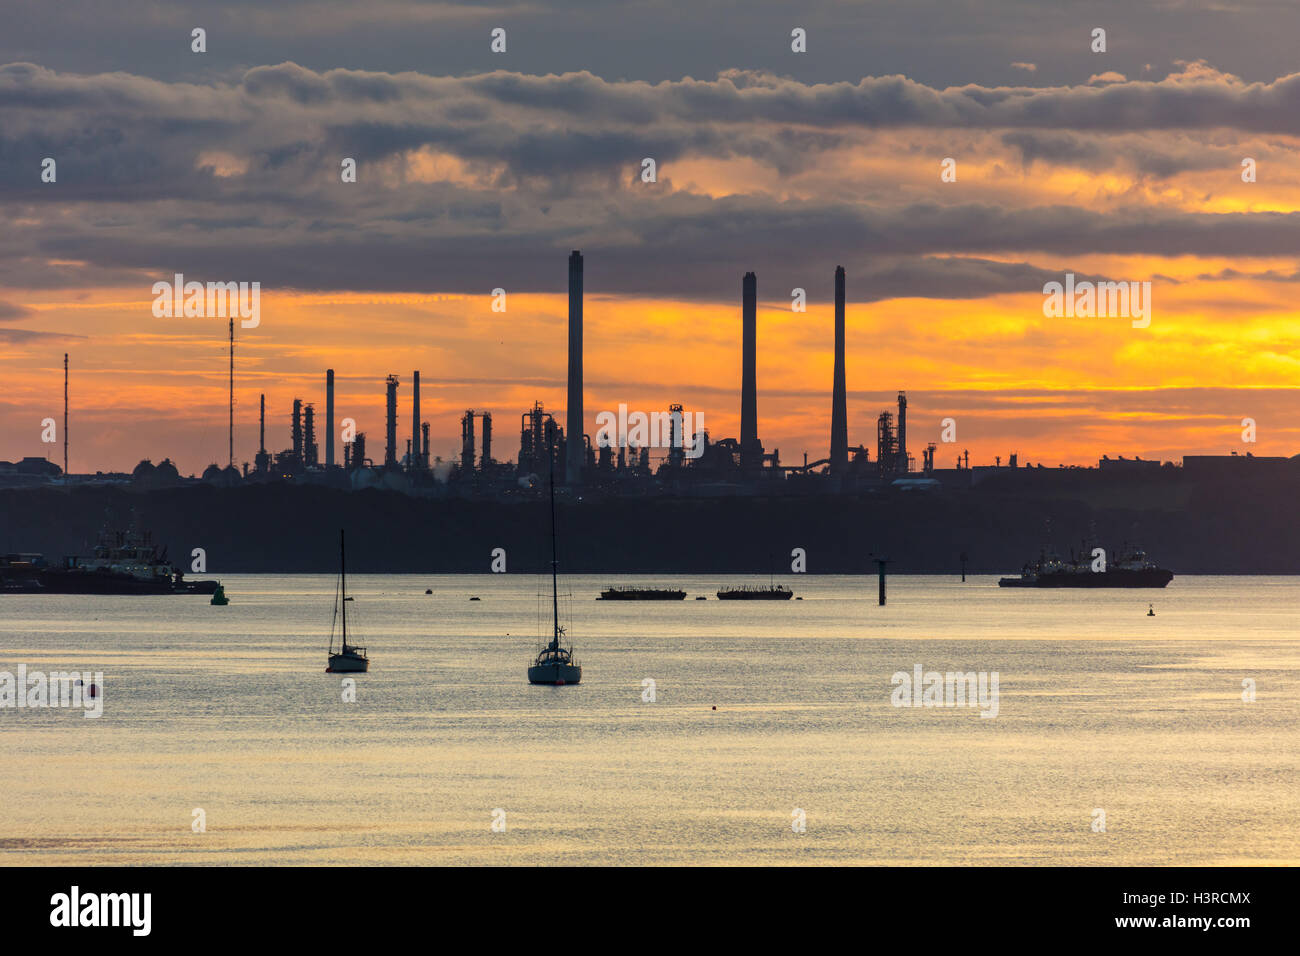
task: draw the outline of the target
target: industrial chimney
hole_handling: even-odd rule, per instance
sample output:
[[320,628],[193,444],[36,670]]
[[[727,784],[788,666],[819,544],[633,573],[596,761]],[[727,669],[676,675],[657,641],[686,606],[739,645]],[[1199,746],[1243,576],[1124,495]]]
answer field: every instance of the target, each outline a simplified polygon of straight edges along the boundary
[[335,466],[334,445],[334,369],[327,369],[326,378],[326,420],[325,424],[326,436],[326,464],[327,470]]
[[311,402],[304,406],[304,456],[303,463],[305,467],[315,469],[318,464],[318,447],[315,437],[314,414],[314,406]]
[[385,469],[390,470],[397,468],[397,390],[399,382],[397,376],[389,374],[386,379],[386,430]]
[[68,476],[68,408],[69,404],[68,397],[68,381],[69,377],[68,360],[68,353],[64,354],[64,369],[65,373],[64,392],[63,440],[64,461],[63,476],[66,483]]
[[898,394],[898,426],[897,430],[898,444],[897,471],[905,476],[908,472],[908,464],[906,444],[906,415],[907,401],[905,393],[901,390]]
[[302,406],[301,399],[295,398],[293,404],[292,438],[293,452],[293,459],[296,466],[300,466],[303,460]]
[[263,392],[260,396],[259,429],[259,449],[255,459],[255,472],[261,475],[270,473],[271,459],[265,448],[265,396]]
[[843,476],[847,469],[848,455],[846,381],[845,362],[845,269],[838,265],[835,272],[834,355],[833,389],[831,423],[830,454],[830,474],[837,477]]
[[566,466],[565,471],[566,483],[573,485],[580,484],[584,455],[583,430],[583,258],[579,250],[574,250],[569,257],[568,382]]
[[752,271],[744,274],[742,294],[742,380],[740,448],[742,469],[749,470],[761,467],[762,447],[757,434],[756,386],[756,275]]
[[461,470],[463,474],[468,475],[472,474],[474,470],[475,440],[474,410],[467,410],[462,418],[462,441]]
[[412,447],[409,459],[409,466],[411,470],[419,470],[419,463],[422,459],[421,452],[421,431],[419,374],[418,370],[413,372],[413,407],[412,430]]

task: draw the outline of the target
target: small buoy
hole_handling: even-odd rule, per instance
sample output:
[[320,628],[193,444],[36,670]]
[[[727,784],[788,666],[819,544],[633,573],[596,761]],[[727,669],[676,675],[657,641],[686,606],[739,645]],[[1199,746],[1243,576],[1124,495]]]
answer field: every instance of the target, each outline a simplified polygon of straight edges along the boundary
[[802,596],[796,596],[794,599],[797,601],[799,601],[803,600]]
[[430,595],[433,593],[431,589],[426,589],[425,593],[426,595]]
[[716,711],[717,709],[716,705],[713,705],[712,708],[713,711]]
[[477,596],[472,596],[468,599],[471,601],[480,601],[480,598]]
[[1149,605],[1148,615],[1146,616],[1155,616],[1154,613],[1153,605]]

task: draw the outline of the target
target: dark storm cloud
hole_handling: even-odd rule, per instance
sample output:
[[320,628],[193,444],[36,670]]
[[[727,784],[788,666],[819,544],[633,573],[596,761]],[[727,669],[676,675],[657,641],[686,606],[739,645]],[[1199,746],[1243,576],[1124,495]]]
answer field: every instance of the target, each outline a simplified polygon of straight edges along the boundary
[[[983,205],[907,207],[889,211],[730,198],[676,203],[652,217],[621,216],[614,205],[598,223],[564,223],[518,231],[459,231],[452,235],[431,234],[428,220],[374,222],[365,232],[341,221],[336,227],[158,231],[146,216],[108,241],[93,226],[69,227],[60,235],[39,240],[39,251],[54,260],[86,262],[102,276],[118,270],[136,284],[142,275],[169,276],[176,270],[196,278],[239,277],[261,281],[266,289],[430,291],[480,293],[500,285],[514,291],[563,291],[564,276],[559,264],[569,248],[584,248],[588,255],[588,284],[593,292],[731,299],[735,276],[754,268],[783,295],[827,271],[827,263],[841,261],[856,274],[874,276],[876,284],[859,288],[859,298],[911,295],[963,298],[1004,291],[1032,291],[1071,266],[1072,259],[1102,250],[1115,253],[1163,250],[1171,254],[1300,254],[1300,214],[1152,215],[1142,210],[1107,215],[1066,207],[1017,211]],[[1039,267],[966,261],[966,257],[1035,249]],[[27,262],[12,269],[0,263],[0,282],[41,286],[42,267]],[[51,273],[55,285],[79,284],[79,269],[62,266]],[[600,237],[614,221],[620,234]]]
[[[1178,136],[1172,142],[1167,136],[1156,142],[1140,136],[1109,137],[1101,141],[1084,133],[1017,131],[1003,134],[999,139],[1003,144],[1016,150],[1027,167],[1039,163],[1054,168],[1067,167],[1098,171],[1121,167],[1130,174],[1142,177],[1168,178],[1184,172],[1203,170],[1226,170],[1238,165],[1242,156],[1241,147],[1216,146]],[[1253,149],[1255,159],[1263,161],[1267,154]]]
[[[1235,73],[1263,80],[1294,69],[1293,38],[1300,30],[1300,10],[1292,0],[1178,0],[1136,4],[1129,0],[1092,0],[1088,4],[1014,0],[810,0],[794,5],[785,0],[641,0],[633,4],[583,0],[530,0],[526,3],[432,2],[425,0],[275,0],[171,0],[167,3],[105,4],[100,0],[8,0],[0,33],[0,62],[30,59],[66,72],[99,73],[123,70],[172,80],[222,76],[252,64],[294,60],[319,71],[343,64],[366,70],[393,73],[409,70],[456,75],[503,68],[527,74],[585,69],[611,79],[680,79],[740,67],[790,74],[810,83],[901,73],[938,87],[974,82],[994,86],[1027,77],[1011,63],[1036,62],[1033,78],[1047,85],[1086,81],[1090,75],[1111,70],[1138,77],[1149,63],[1160,71],[1176,60],[1208,59]],[[508,54],[490,54],[487,33],[498,25],[510,31]],[[1099,25],[1109,30],[1106,55],[1090,53],[1090,29]],[[190,53],[190,30],[197,25],[208,29],[208,53]],[[808,53],[792,54],[789,33],[795,25],[808,30]]]
[[[1196,64],[1162,83],[1120,83],[1102,87],[935,89],[897,75],[820,86],[743,70],[705,81],[611,82],[586,72],[536,76],[500,72],[462,77],[333,69],[321,72],[285,63],[246,70],[234,81],[171,83],[132,74],[70,75],[25,63],[0,67],[0,202],[11,226],[0,239],[0,283],[33,288],[140,282],[177,271],[207,279],[260,281],[267,288],[481,292],[501,285],[515,291],[562,291],[557,261],[571,247],[588,250],[593,291],[731,299],[735,275],[755,268],[775,290],[804,285],[838,260],[866,279],[860,296],[933,295],[960,298],[1036,288],[1076,257],[1098,254],[1267,256],[1300,253],[1300,216],[1282,213],[1193,214],[1140,205],[1108,210],[953,201],[915,202],[881,184],[871,196],[834,195],[844,146],[871,148],[871,132],[911,126],[997,134],[1027,162],[1062,161],[1104,167],[1108,151],[1154,176],[1206,163],[1203,137],[1143,133],[1171,128],[1290,131],[1300,123],[1300,75],[1247,85]],[[683,188],[691,161],[745,158],[780,175],[811,169],[828,184],[820,198],[783,198],[751,184],[750,192],[716,198]],[[423,151],[464,164],[443,177],[421,170]],[[643,156],[660,162],[660,183],[648,187],[636,180]],[[359,160],[358,183],[339,183],[342,156]],[[38,179],[43,156],[59,160],[57,184]],[[1036,265],[994,262],[1034,256]]]
[[[874,129],[906,128],[1002,130],[1027,162],[1073,156],[1077,162],[1101,163],[1106,148],[1079,133],[1224,128],[1253,133],[1300,133],[1300,73],[1265,84],[1243,84],[1200,70],[1160,83],[1121,83],[1105,87],[933,89],[899,76],[815,86],[773,76],[731,72],[709,81],[611,83],[587,73],[539,76],[497,73],[461,78],[332,70],[322,73],[285,63],[246,71],[237,84],[171,84],[133,75],[71,76],[23,63],[0,67],[0,171],[6,196],[42,192],[31,172],[45,155],[61,161],[63,185],[90,199],[95,183],[108,187],[106,198],[132,186],[137,197],[211,194],[214,169],[198,160],[219,151],[239,156],[257,172],[294,184],[308,168],[346,155],[376,161],[425,147],[502,169],[497,185],[545,179],[565,191],[575,176],[628,177],[646,155],[667,163],[687,155],[718,159],[743,155],[784,174],[807,167],[818,156]],[[1133,159],[1157,175],[1207,162],[1200,144],[1188,142],[1180,155],[1165,147]]]

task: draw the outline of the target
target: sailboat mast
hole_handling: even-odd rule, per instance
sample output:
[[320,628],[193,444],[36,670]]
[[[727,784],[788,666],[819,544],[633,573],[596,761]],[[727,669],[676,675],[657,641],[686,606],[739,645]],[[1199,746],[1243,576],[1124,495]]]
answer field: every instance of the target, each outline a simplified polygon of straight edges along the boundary
[[347,633],[346,610],[347,597],[346,592],[346,570],[345,553],[344,530],[340,528],[340,557],[341,565],[342,615],[342,635],[343,645],[346,653],[346,641]]
[[558,621],[558,595],[557,572],[558,563],[556,547],[556,516],[554,486],[554,453],[552,442],[551,452],[548,456],[549,469],[550,512],[551,528],[552,564],[553,606],[553,645],[557,645],[560,632]]

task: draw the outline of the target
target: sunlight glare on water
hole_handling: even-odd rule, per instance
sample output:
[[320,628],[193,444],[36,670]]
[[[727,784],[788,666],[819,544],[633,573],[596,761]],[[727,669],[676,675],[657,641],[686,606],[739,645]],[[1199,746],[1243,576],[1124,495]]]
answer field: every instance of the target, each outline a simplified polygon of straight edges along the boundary
[[[206,597],[3,596],[1,668],[104,671],[104,717],[91,720],[69,710],[0,709],[5,794],[0,816],[0,861],[10,864],[725,864],[729,863],[1294,864],[1300,861],[1298,579],[1283,577],[1179,577],[1165,590],[1058,591],[997,589],[994,577],[891,576],[887,607],[876,606],[876,578],[782,575],[801,602],[717,602],[714,591],[752,578],[566,576],[561,610],[584,673],[580,687],[530,687],[524,673],[549,622],[549,580],[522,575],[358,575],[350,578],[356,642],[369,647],[372,672],[357,676],[357,702],[342,701],[342,676],[324,673],[335,582],[331,575],[226,575],[229,607],[210,607]],[[999,715],[983,719],[978,708],[895,708],[891,675],[927,670],[999,672]],[[602,586],[632,584],[685,588],[684,602],[596,602]],[[1257,701],[1242,701],[1243,678],[1257,682]],[[205,812],[206,833],[191,832],[193,809]],[[506,832],[490,829],[496,808],[506,810]],[[1092,832],[1094,809],[1105,810],[1106,832]],[[806,813],[806,833],[791,829],[795,810]],[[645,678],[654,680],[655,702],[642,701]]]

